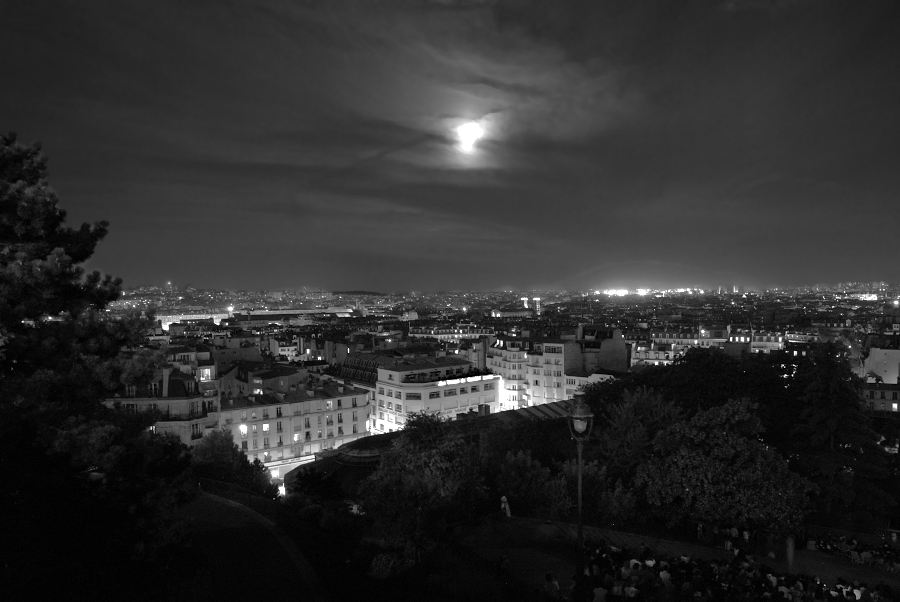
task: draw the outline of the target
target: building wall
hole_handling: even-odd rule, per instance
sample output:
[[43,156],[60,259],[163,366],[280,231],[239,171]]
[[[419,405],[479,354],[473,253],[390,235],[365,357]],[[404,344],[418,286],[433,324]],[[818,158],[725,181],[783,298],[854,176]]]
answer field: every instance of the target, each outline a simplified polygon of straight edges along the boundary
[[219,415],[219,425],[230,430],[236,444],[247,453],[250,460],[259,459],[274,472],[286,466],[292,467],[300,461],[311,461],[315,453],[338,447],[343,444],[368,435],[367,421],[369,410],[366,391],[348,388],[346,394],[331,398],[315,395],[306,400],[297,401],[273,399],[271,404],[239,407],[225,405]]
[[500,378],[496,374],[470,377],[463,376],[439,381],[423,383],[407,383],[379,379],[376,391],[376,406],[373,410],[372,424],[376,433],[389,432],[403,428],[407,416],[422,412],[450,419],[455,418],[457,414],[478,411],[480,406],[486,406],[488,414],[499,411]]
[[868,357],[865,359],[864,369],[867,374],[872,373],[881,377],[884,383],[898,383],[898,375],[900,375],[900,350],[893,349],[870,348]]

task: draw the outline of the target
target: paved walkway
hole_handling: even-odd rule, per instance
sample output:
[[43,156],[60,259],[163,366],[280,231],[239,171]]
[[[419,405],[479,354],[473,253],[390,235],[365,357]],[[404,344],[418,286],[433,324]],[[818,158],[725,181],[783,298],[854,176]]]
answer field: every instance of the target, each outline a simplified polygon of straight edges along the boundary
[[327,602],[328,598],[324,588],[312,568],[289,539],[281,533],[271,521],[242,505],[218,496],[206,493],[183,509],[183,515],[189,519],[192,547],[202,555],[204,567],[197,579],[193,600],[244,600],[263,599],[284,600],[291,599]]

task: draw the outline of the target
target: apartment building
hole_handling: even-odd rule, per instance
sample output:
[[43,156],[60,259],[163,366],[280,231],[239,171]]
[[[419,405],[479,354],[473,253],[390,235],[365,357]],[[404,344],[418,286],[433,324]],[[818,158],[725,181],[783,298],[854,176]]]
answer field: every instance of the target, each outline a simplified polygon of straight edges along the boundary
[[316,453],[333,448],[368,435],[369,404],[366,391],[326,377],[321,379],[311,378],[300,384],[290,386],[288,393],[281,392],[244,395],[223,400],[219,418],[219,426],[230,429],[234,440],[251,459],[260,459],[276,478],[300,464],[313,460]]
[[454,325],[438,325],[410,327],[408,335],[410,339],[423,338],[431,338],[446,343],[458,343],[464,340],[476,340],[485,337],[494,338],[496,334],[494,328],[490,326],[482,326],[471,323],[458,323]]
[[528,390],[527,369],[526,365],[527,353],[531,346],[531,340],[522,338],[504,337],[496,340],[486,351],[487,368],[501,378],[500,385],[502,389],[499,395],[498,403],[500,411],[516,409],[531,405]]
[[453,356],[445,357],[432,357],[419,355],[377,362],[377,372],[375,402],[371,424],[374,433],[390,432],[403,428],[407,416],[422,412],[453,420],[457,415],[472,412],[484,414],[497,412],[501,407],[498,401],[500,378],[493,374],[481,374],[470,362]]
[[193,445],[202,438],[207,431],[216,428],[218,421],[219,397],[216,390],[202,390],[200,381],[194,376],[168,366],[158,371],[151,381],[145,385],[123,386],[114,396],[103,401],[106,407],[130,413],[143,412],[155,412],[159,417],[152,428],[156,433],[173,435],[186,445]]

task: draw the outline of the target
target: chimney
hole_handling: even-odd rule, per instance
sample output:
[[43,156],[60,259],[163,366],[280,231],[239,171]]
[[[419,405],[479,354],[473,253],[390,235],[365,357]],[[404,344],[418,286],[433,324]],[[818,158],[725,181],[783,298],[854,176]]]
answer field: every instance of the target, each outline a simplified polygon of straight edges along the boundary
[[162,397],[168,397],[169,389],[169,378],[172,372],[172,368],[171,366],[163,368],[162,383]]

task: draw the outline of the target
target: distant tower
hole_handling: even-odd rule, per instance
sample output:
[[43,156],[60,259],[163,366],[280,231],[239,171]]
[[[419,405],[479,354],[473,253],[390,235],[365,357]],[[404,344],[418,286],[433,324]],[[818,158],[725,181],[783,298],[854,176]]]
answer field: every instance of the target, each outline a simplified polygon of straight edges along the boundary
[[528,304],[529,298],[527,297],[522,297],[521,300],[523,301],[524,307],[524,308],[528,308]]
[[538,316],[542,315],[541,314],[541,298],[539,297],[533,297],[532,300],[534,304],[535,314]]

